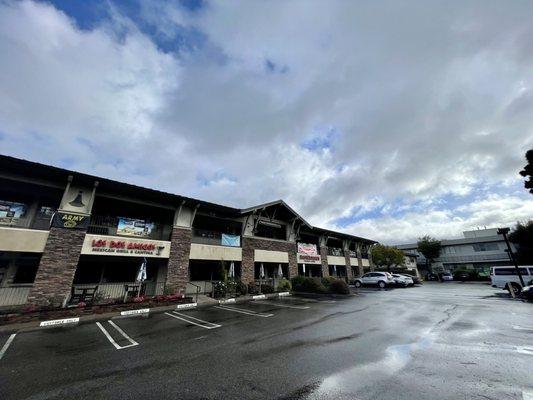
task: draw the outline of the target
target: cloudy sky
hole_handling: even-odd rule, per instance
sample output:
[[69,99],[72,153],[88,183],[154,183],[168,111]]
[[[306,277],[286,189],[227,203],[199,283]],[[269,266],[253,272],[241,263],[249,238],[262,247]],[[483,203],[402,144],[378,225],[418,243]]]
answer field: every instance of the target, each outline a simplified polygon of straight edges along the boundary
[[533,2],[529,1],[269,1],[168,1],[154,2],[90,1],[14,2],[0,0],[0,153],[243,208],[282,197],[313,224],[365,236],[388,243],[405,243],[427,233],[440,238],[458,237],[464,229],[505,225],[533,217],[533,197],[524,188],[518,172],[525,163],[524,152],[533,146]]

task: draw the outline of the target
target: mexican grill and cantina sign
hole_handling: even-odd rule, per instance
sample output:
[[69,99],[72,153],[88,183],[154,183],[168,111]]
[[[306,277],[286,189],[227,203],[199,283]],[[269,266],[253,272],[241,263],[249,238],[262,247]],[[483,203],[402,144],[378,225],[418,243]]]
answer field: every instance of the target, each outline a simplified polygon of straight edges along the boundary
[[150,240],[129,239],[114,237],[87,234],[82,249],[82,254],[94,254],[120,256],[133,256],[156,257],[165,258],[169,256],[170,242]]

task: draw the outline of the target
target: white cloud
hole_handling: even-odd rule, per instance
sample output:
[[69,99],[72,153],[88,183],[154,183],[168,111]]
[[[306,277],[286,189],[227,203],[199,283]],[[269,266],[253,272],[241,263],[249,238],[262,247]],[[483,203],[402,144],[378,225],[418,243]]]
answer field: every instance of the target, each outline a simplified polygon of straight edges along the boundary
[[[142,24],[151,24],[156,37],[145,34],[139,21],[130,20],[121,7],[111,6],[110,17],[91,30],[78,30],[75,21],[48,4],[27,1],[0,3],[0,144],[4,153],[239,207],[282,197],[314,224],[335,228],[335,218],[356,219],[380,210],[386,216],[363,220],[348,227],[355,234],[396,242],[425,233],[454,236],[484,215],[482,225],[502,224],[531,216],[531,199],[513,194],[526,149],[533,147],[532,48],[533,25],[529,21],[533,4],[472,2],[451,8],[447,4],[350,2],[209,2],[203,10],[191,13],[172,3],[141,3]],[[434,206],[450,196],[467,200],[481,187],[510,189],[507,196],[500,195],[482,210]],[[163,52],[156,44],[158,39],[182,41],[193,40],[194,32],[202,36],[201,45],[183,46],[178,53]],[[313,136],[326,137],[333,130],[331,147],[313,152],[300,145]]]

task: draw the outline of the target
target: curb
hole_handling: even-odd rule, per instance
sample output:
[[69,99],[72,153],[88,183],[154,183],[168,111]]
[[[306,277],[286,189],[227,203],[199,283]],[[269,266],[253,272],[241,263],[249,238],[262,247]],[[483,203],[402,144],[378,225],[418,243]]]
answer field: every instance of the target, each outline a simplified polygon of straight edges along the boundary
[[234,304],[245,303],[261,299],[272,299],[282,297],[290,296],[291,292],[281,292],[272,294],[256,295],[251,297],[233,298],[203,303],[205,304],[191,303],[184,303],[167,306],[129,310],[75,317],[44,321],[34,321],[22,323],[8,324],[0,326],[0,333],[21,332],[29,332],[42,329],[75,326],[104,320],[125,318],[142,316],[144,317],[150,314],[165,313],[163,312],[179,309],[206,308],[215,306],[221,304]]

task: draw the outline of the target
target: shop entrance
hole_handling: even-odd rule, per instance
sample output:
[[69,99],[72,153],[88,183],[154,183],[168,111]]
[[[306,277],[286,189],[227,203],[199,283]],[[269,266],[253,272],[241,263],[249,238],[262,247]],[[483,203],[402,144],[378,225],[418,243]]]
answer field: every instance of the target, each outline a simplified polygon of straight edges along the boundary
[[[187,285],[186,294],[195,294],[199,286],[200,293],[211,293],[213,289],[212,284],[230,278],[231,261],[211,260],[189,260],[189,267],[190,285]],[[241,261],[233,261],[234,279],[241,280]]]
[[[97,300],[113,300],[124,299],[125,295],[134,295],[131,293],[126,293],[126,290],[139,285],[136,279],[140,268],[143,261],[142,257],[95,256],[82,255],[79,260],[74,279],[73,287],[77,289],[91,288],[98,287],[96,293]],[[168,259],[152,258],[146,258],[146,279],[142,284],[140,288],[140,293],[149,296],[159,295],[163,294],[166,279],[167,265]]]
[[[313,277],[322,277],[322,268],[321,264],[303,264],[298,264],[298,273],[300,276]],[[304,265],[305,265],[305,271],[304,269]]]

